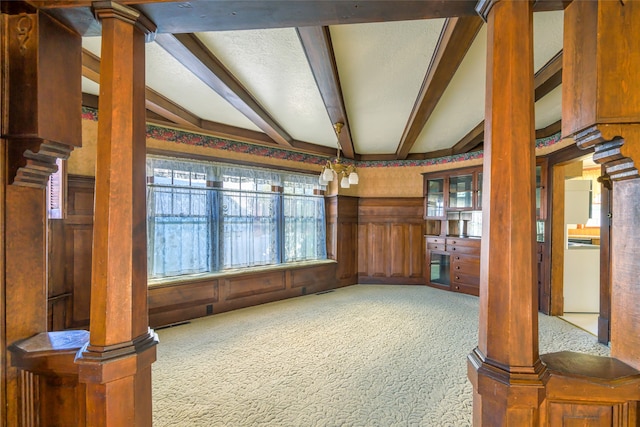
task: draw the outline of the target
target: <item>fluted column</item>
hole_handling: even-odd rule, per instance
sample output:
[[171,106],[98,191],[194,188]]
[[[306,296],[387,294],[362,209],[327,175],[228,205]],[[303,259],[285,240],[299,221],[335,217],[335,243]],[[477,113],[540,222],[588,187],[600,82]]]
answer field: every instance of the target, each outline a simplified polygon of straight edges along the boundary
[[483,231],[481,256],[479,344],[469,357],[469,377],[474,386],[474,426],[537,426],[539,421],[538,409],[544,397],[544,389],[541,379],[544,368],[539,359],[535,254],[535,178],[532,2],[515,0],[480,1],[476,10],[487,20],[487,73],[485,119],[483,210]]
[[87,425],[98,426],[151,425],[151,365],[155,359],[156,335],[148,328],[147,291],[145,155],[145,42],[154,34],[155,26],[136,10],[110,1],[93,3],[94,13],[102,23],[101,81],[100,90],[91,293],[90,341],[77,361],[80,365],[80,381],[87,384],[86,407]]

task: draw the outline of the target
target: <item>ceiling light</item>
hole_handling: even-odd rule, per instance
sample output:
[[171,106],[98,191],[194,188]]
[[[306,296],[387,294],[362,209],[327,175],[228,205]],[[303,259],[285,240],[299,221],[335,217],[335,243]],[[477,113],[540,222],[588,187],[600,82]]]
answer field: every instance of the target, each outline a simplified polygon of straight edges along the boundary
[[328,159],[320,174],[319,180],[320,185],[326,185],[334,179],[334,175],[338,177],[342,176],[340,183],[341,188],[349,188],[351,184],[356,185],[360,181],[354,165],[345,165],[341,163],[340,154],[341,148],[339,140],[340,133],[344,123],[339,122],[334,124],[334,128],[337,136],[337,153],[336,158],[332,161]]

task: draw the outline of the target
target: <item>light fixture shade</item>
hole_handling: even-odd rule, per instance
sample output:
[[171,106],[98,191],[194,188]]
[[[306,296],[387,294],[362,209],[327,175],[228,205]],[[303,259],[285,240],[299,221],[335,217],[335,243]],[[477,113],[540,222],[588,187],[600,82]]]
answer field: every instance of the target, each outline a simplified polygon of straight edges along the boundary
[[359,183],[359,177],[358,175],[355,171],[350,174],[348,179],[350,184],[354,184],[355,185]]
[[322,177],[324,181],[329,182],[333,181],[333,171],[330,169],[329,168],[325,168],[322,174]]
[[347,176],[343,176],[341,180],[340,186],[343,188],[349,188],[350,186],[349,180]]
[[329,183],[328,182],[324,180],[322,171],[319,176],[319,185],[321,186],[325,186]]

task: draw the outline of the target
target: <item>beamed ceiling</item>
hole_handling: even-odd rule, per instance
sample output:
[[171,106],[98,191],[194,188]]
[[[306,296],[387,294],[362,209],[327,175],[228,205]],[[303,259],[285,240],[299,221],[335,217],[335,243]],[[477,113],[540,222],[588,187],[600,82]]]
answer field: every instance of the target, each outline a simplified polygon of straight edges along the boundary
[[[339,140],[345,157],[363,160],[425,158],[466,152],[482,146],[485,98],[486,26],[474,11],[476,2],[462,0],[440,1],[343,1],[144,1],[122,1],[141,11],[159,27],[154,40],[146,45],[146,104],[150,123],[242,141],[325,155],[335,154],[336,142],[333,123],[345,123]],[[535,123],[538,138],[560,131],[563,19],[563,1],[537,1],[534,10]],[[31,1],[83,34],[83,89],[86,104],[94,104],[99,93],[100,25],[93,19],[89,1]]]

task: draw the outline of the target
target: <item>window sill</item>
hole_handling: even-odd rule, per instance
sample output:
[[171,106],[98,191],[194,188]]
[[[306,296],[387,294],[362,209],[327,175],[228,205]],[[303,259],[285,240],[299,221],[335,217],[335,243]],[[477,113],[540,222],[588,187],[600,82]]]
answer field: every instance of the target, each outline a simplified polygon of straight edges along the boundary
[[234,277],[259,273],[298,269],[331,264],[337,264],[337,261],[331,259],[323,260],[303,261],[284,264],[254,267],[242,268],[227,270],[223,272],[194,274],[168,278],[152,279],[148,280],[148,287],[151,288],[177,285],[182,284],[207,280],[221,279],[229,277]]

